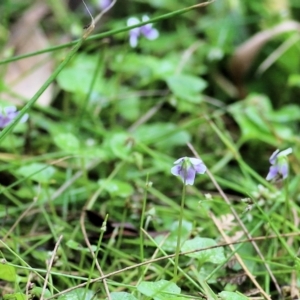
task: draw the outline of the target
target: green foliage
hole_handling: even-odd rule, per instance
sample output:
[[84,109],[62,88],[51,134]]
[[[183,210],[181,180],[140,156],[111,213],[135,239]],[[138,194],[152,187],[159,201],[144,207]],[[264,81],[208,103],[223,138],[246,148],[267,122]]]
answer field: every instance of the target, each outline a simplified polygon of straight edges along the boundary
[[56,171],[56,169],[52,166],[47,165],[42,163],[34,163],[27,165],[20,168],[16,171],[18,175],[20,175],[25,178],[28,178],[34,181],[41,183],[49,183],[49,182],[54,175]]
[[[31,1],[1,1],[0,50],[0,106],[17,105],[21,112],[10,124],[0,129],[0,220],[0,258],[12,264],[0,263],[0,299],[24,299],[27,294],[40,299],[47,275],[47,286],[44,296],[62,300],[110,299],[121,300],[243,299],[255,286],[248,277],[241,284],[236,278],[245,271],[232,257],[232,248],[219,246],[225,233],[232,241],[240,241],[248,236],[261,237],[257,242],[262,258],[250,242],[246,241],[234,245],[236,252],[264,291],[275,299],[281,297],[279,288],[300,275],[298,254],[300,245],[298,230],[300,194],[300,171],[299,39],[295,30],[298,26],[298,3],[285,1],[214,1],[204,7],[191,0],[133,0],[123,5],[121,0],[103,16],[90,36],[82,41],[82,28],[91,22],[83,4],[73,8],[76,1],[68,1],[70,6],[48,0],[42,18]],[[182,187],[182,182],[170,174],[173,162],[182,157],[195,157],[197,152],[210,172],[197,177],[193,186]],[[131,48],[128,42],[130,33],[126,25],[129,17],[141,18],[145,13],[149,16],[153,27],[159,30],[159,38],[152,40],[140,34],[136,48]],[[288,157],[288,177],[284,180],[265,181],[270,165],[269,158],[276,149],[283,150],[290,147],[294,150]],[[93,17],[99,12],[99,0],[86,2]],[[40,67],[50,78],[43,84],[33,72]],[[41,45],[55,45],[29,54],[28,43],[37,51]],[[41,96],[48,93],[50,102],[39,104]],[[27,123],[18,123],[27,112],[29,116]],[[20,30],[15,31],[16,21],[24,22]],[[54,247],[62,234],[62,239],[54,253]],[[78,40],[64,44],[71,37]],[[28,97],[27,89],[35,95]],[[33,28],[36,32],[22,32]],[[16,36],[22,40],[14,44]],[[35,284],[29,292],[29,283]],[[22,89],[14,89],[19,83]]]
[[276,146],[278,137],[284,141],[291,142],[295,135],[292,124],[296,121],[300,121],[300,110],[299,106],[291,104],[292,105],[287,105],[281,109],[276,111],[273,110],[271,102],[265,95],[251,95],[244,100],[230,106],[229,112],[230,111],[242,130],[242,138],[244,142],[250,139],[259,139],[262,141],[267,142]]
[[220,299],[225,300],[245,300],[250,299],[240,294],[233,292],[224,291],[220,293],[219,292]]
[[[212,263],[219,264],[223,263],[226,259],[224,253],[224,249],[219,247],[220,248],[215,248],[207,250],[187,254],[187,256],[195,258],[197,258],[200,262],[202,264],[206,262],[210,262]],[[199,249],[213,247],[211,246],[216,246],[217,244],[213,239],[196,237],[196,238],[188,240],[184,243],[181,249],[183,252],[187,252]]]
[[[166,240],[164,235],[158,235],[155,239],[155,240],[162,248],[163,249],[168,252],[174,252],[176,248],[177,241],[177,237],[179,233],[178,222],[174,222],[169,228],[171,233]],[[189,237],[192,230],[192,223],[184,220],[183,219],[181,231],[181,236],[182,240],[186,240]],[[162,241],[164,243],[161,245]]]
[[138,141],[143,143],[147,145],[154,145],[157,149],[166,151],[171,148],[171,149],[176,146],[181,146],[185,144],[190,141],[190,136],[187,131],[180,129],[176,124],[170,123],[166,123],[168,122],[162,123],[157,122],[154,124],[147,124],[141,126],[135,131],[134,136]]
[[115,180],[108,180],[110,181],[104,180],[100,180],[98,181],[99,185],[103,188],[103,190],[107,191],[111,197],[116,197],[116,196],[124,198],[126,198],[132,195],[134,191],[131,185],[125,182],[119,180],[113,179]]
[[7,294],[3,296],[3,300],[26,300],[26,295],[21,293],[15,293],[13,294]]
[[181,290],[175,283],[164,280],[162,280],[155,282],[145,281],[141,282],[137,287],[137,290],[143,294],[155,300],[166,300],[170,299],[179,300],[185,299],[182,297],[178,297],[176,296],[180,294]]
[[94,297],[94,292],[90,290],[87,290],[83,288],[79,288],[79,289],[74,290],[67,293],[66,294],[59,297],[58,300],[87,300],[98,299]]
[[[80,251],[83,251],[88,253],[90,251],[89,248],[85,247],[87,248],[84,247],[80,244],[73,240],[68,240],[66,244],[69,248]],[[92,246],[91,244],[91,248],[92,248],[95,253],[97,249],[97,247],[93,245]]]
[[130,294],[125,292],[112,292],[110,295],[112,300],[137,300],[137,298]]
[[53,140],[57,147],[69,153],[76,154],[79,152],[80,146],[79,140],[73,134],[69,133],[60,133],[55,136]]
[[43,294],[45,298],[47,297],[51,297],[51,292],[47,289],[43,290],[43,288],[39,287],[33,287],[33,288],[30,292],[30,293],[32,296],[33,297],[41,298],[42,294]]
[[[97,69],[97,55],[78,54],[66,68],[64,68],[57,78],[58,82],[62,89],[75,94],[82,97],[87,94],[94,79],[96,70],[99,72]],[[104,82],[97,80],[93,87],[93,91],[97,93],[101,93],[104,89]],[[100,75],[96,74],[97,78]]]
[[15,282],[17,278],[17,276],[16,272],[15,267],[2,263],[0,263],[0,279],[11,282]]

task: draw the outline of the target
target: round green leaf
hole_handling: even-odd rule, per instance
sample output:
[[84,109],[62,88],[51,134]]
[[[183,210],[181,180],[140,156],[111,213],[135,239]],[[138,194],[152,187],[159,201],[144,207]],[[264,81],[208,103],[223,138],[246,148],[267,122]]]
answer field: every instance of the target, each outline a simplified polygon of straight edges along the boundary
[[59,297],[58,300],[90,300],[95,299],[94,296],[94,292],[90,290],[87,290],[83,288],[78,288],[80,289],[76,289],[66,294]]
[[29,165],[27,165],[22,167],[17,170],[17,174],[18,174],[26,178],[29,178],[34,181],[41,183],[49,183],[50,179],[52,178],[56,171],[56,170],[53,166],[41,163],[33,163]]
[[67,152],[73,153],[77,153],[79,151],[80,145],[79,140],[73,134],[69,133],[60,133],[62,134],[57,134],[54,138],[54,143],[61,149]]
[[[162,249],[165,251],[169,252],[173,252],[175,251],[177,246],[178,226],[179,222],[175,221],[171,226],[170,228],[171,234],[167,237],[169,238],[165,239],[165,235],[159,235],[155,237],[155,239],[156,243],[161,245]],[[181,237],[182,241],[186,240],[189,237],[193,227],[193,223],[183,220],[182,224],[181,233]],[[163,244],[160,243],[164,240]]]
[[132,195],[133,191],[134,191],[131,185],[125,182],[119,180],[113,179],[115,180],[108,180],[110,181],[104,180],[99,180],[98,182],[100,186],[103,186],[104,190],[108,192],[112,197],[118,196],[124,198],[126,198]]
[[14,267],[6,264],[4,263],[0,263],[0,279],[3,280],[11,282],[15,282],[17,277],[16,272]]
[[143,281],[137,286],[137,290],[143,294],[149,297],[153,297],[154,300],[167,300],[177,299],[174,295],[179,295],[181,291],[181,290],[175,283],[165,280],[159,280],[161,281],[153,282]]
[[201,101],[201,97],[200,92],[201,92],[206,88],[207,84],[204,80],[198,77],[190,75],[182,74],[177,74],[171,76],[167,78],[167,83],[170,89],[177,97],[188,100],[189,101],[194,103],[198,103]]
[[137,298],[136,298],[132,295],[128,293],[124,292],[112,292],[110,295],[112,300],[137,300]]
[[3,296],[3,300],[26,300],[27,298],[25,294],[19,293],[16,293],[12,294],[6,294]]
[[[202,251],[195,252],[193,253],[187,254],[187,256],[199,259],[202,263],[209,262],[217,264],[224,262],[225,259],[224,250],[222,247],[217,247],[219,248],[214,248]],[[181,249],[182,252],[186,252],[209,247],[216,246],[217,244],[213,239],[196,237],[196,238],[186,241],[183,245]]]

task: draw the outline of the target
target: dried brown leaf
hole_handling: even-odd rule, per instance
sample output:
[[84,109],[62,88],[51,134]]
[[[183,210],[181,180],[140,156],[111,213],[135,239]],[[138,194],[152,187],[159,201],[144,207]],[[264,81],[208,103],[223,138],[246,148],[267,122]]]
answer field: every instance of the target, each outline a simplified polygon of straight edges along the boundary
[[251,289],[245,292],[244,295],[247,296],[251,296],[259,294],[261,292],[256,288],[252,288],[254,289]]
[[223,277],[218,278],[218,281],[222,281],[220,282],[225,283],[240,285],[247,279],[247,276],[245,272],[241,273],[235,274],[233,274]]
[[233,229],[236,225],[236,223],[234,221],[235,218],[234,217],[232,214],[227,214],[225,215],[221,215],[218,219],[220,226],[223,230],[229,231]]
[[267,42],[275,37],[280,34],[291,31],[300,31],[300,23],[295,21],[286,21],[272,28],[265,30],[261,31],[257,33],[242,44],[236,48],[234,53],[229,62],[228,68],[231,75],[234,81],[240,92],[240,96],[243,97],[245,94],[243,83],[245,76],[251,67],[255,59],[262,48]]
[[[54,63],[49,52],[9,63],[6,72],[4,80],[9,92],[2,95],[2,98],[9,101],[14,104],[21,104],[23,99],[28,100],[33,96],[49,77],[51,75]],[[48,47],[48,40],[40,26],[39,23],[44,16],[49,12],[48,6],[42,2],[38,2],[27,10],[12,28],[10,38],[6,49],[13,49],[15,55],[23,54],[37,51]],[[47,106],[51,103],[53,91],[53,86],[49,86],[47,90],[41,95],[37,102],[40,105]]]

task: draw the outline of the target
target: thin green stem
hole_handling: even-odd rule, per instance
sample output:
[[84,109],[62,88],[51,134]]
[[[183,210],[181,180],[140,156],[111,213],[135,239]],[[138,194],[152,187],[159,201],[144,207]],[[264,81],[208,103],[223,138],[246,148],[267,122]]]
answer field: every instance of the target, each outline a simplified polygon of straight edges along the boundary
[[285,217],[284,226],[285,232],[288,232],[288,222],[287,222],[290,212],[290,207],[289,194],[288,181],[288,177],[285,181],[284,179],[284,184],[285,200]]
[[[156,17],[144,22],[141,22],[135,25],[112,30],[102,33],[91,36],[86,39],[88,41],[101,39],[118,34],[119,33],[125,32],[130,30],[150,23],[154,23],[164,19],[167,19],[187,12],[210,4],[215,0],[198,4],[178,10],[174,12],[168,13],[158,17]],[[52,47],[38,51],[8,58],[0,61],[0,65],[15,61],[29,57],[58,50],[70,47],[76,45],[77,48],[77,43],[83,41],[80,39],[65,44]]]
[[176,282],[177,274],[178,274],[179,256],[181,248],[181,238],[182,224],[184,207],[186,191],[186,185],[184,181],[181,201],[180,212],[178,230],[177,243],[175,255],[174,275],[174,279]]
[[144,226],[145,215],[146,207],[147,198],[149,183],[149,175],[147,175],[146,181],[146,185],[143,200],[143,204],[141,216],[140,225],[140,258],[142,262],[144,259],[144,236],[142,230]]
[[106,230],[106,226],[108,219],[108,215],[106,215],[101,227],[100,232],[100,233],[99,237],[95,254],[90,270],[89,269],[88,280],[87,279],[88,283],[92,278],[96,263],[96,259],[99,257],[99,253],[101,246],[102,241],[104,233]]
[[31,108],[43,93],[50,85],[56,78],[58,75],[74,56],[75,55],[82,44],[84,40],[82,37],[76,44],[66,57],[52,74],[30,100],[31,101],[27,102],[15,119],[11,122],[11,124],[6,127],[1,131],[0,136],[0,145],[9,132],[13,130],[13,129],[16,125],[22,118]]

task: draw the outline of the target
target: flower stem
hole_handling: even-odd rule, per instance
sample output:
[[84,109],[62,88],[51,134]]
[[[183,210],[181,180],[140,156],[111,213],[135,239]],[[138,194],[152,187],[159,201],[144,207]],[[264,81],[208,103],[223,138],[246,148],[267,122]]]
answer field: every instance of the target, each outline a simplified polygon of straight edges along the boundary
[[178,280],[177,279],[178,269],[179,260],[179,256],[181,248],[181,236],[182,226],[183,214],[185,199],[186,192],[186,188],[185,181],[183,185],[183,186],[181,202],[180,212],[178,230],[177,243],[175,255],[174,274],[174,281]]
[[288,224],[287,220],[289,220],[290,208],[289,194],[288,181],[289,178],[286,178],[284,181],[285,200],[285,215],[284,228],[285,232],[288,232]]

